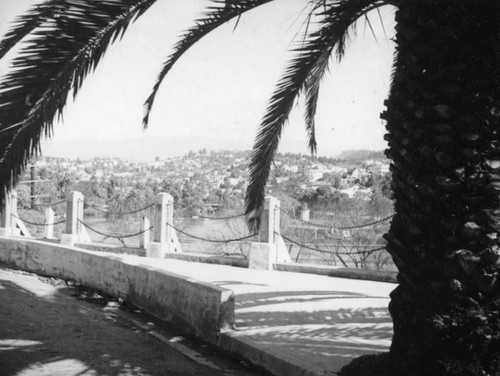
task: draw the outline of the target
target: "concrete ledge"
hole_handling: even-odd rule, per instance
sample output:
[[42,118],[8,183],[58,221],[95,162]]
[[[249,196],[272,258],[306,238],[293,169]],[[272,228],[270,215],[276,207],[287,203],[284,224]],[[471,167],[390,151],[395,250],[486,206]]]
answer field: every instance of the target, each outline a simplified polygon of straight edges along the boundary
[[397,278],[397,272],[387,271],[382,271],[348,268],[340,268],[310,264],[282,263],[274,264],[274,270],[293,272],[316,274],[342,278],[358,279],[385,282],[398,283]]
[[215,344],[220,332],[234,326],[234,293],[230,290],[208,284],[189,278],[141,264],[141,258],[136,256],[127,256],[102,253],[33,240],[0,237],[0,262],[6,266],[48,276],[74,280],[82,284],[102,291],[110,295],[123,298],[158,318],[183,325],[186,330]]
[[[322,275],[334,277],[378,281],[383,282],[398,283],[397,278],[397,272],[391,271],[383,271],[338,267],[314,264],[296,263],[274,263],[273,268],[275,270]],[[164,258],[171,259],[176,259],[185,261],[224,265],[244,268],[248,268],[249,264],[249,260],[241,257],[236,257],[222,256],[190,252],[184,252],[182,253],[167,253]],[[144,255],[146,251],[138,248],[133,249],[129,248],[125,249],[117,245],[107,245],[87,243],[85,244],[76,244],[76,247],[91,250],[115,253],[129,252],[131,254]]]
[[[249,337],[242,336],[238,337],[236,332],[228,332],[220,335],[217,345],[224,350],[242,357],[258,367],[264,369],[274,375],[299,376],[317,376],[317,374],[305,368],[299,364],[282,359],[275,356],[265,350],[262,345],[255,342]],[[300,362],[300,358],[297,358],[297,363]],[[268,346],[275,346],[272,344],[268,344]]]
[[186,261],[195,262],[199,262],[211,264],[215,264],[231,266],[244,268],[248,268],[249,261],[246,259],[237,257],[221,256],[205,254],[181,253],[167,253],[164,258],[171,259],[176,259]]

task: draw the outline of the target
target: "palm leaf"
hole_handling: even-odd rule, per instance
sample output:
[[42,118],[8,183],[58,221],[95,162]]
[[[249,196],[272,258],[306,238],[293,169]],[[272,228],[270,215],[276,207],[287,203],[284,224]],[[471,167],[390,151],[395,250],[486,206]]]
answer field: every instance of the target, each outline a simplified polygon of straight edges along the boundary
[[4,57],[6,53],[10,51],[16,44],[42,24],[51,20],[66,9],[67,9],[67,2],[64,0],[49,0],[30,9],[25,15],[19,16],[13,23],[12,27],[0,43],[0,59]]
[[319,93],[319,89],[321,81],[325,73],[328,69],[328,65],[329,57],[331,53],[331,49],[327,49],[322,58],[318,59],[317,63],[310,73],[304,85],[304,89],[306,100],[305,116],[306,128],[308,139],[308,147],[312,155],[315,155],[317,151],[317,144],[315,134],[315,118]]
[[151,111],[158,91],[161,84],[164,79],[173,66],[186,51],[202,38],[218,27],[235,17],[239,17],[244,13],[273,0],[212,0],[216,4],[208,8],[207,14],[202,18],[195,21],[196,25],[188,30],[174,48],[174,52],[169,57],[163,65],[162,69],[151,92],[144,105],[143,127],[147,128]]
[[122,34],[130,23],[145,12],[157,0],[109,0],[96,2],[92,1],[64,0],[65,12],[48,22],[42,22],[31,32],[29,40],[19,54],[13,61],[11,72],[0,83],[0,178],[0,190],[9,189],[29,159],[38,154],[41,135],[48,137],[52,134],[52,124],[56,115],[61,115],[70,91],[76,95],[85,77],[96,67],[110,44]]
[[[304,90],[309,91],[308,98],[308,116],[314,117],[316,107],[319,82],[327,67],[328,56],[335,50],[339,61],[344,55],[350,32],[358,19],[370,11],[388,3],[384,0],[337,0],[324,5],[324,10],[320,14],[323,18],[317,31],[311,32],[304,43],[294,50],[296,57],[291,61],[271,98],[257,135],[251,155],[249,182],[246,193],[245,211],[249,227],[253,232],[260,227],[260,216],[265,194],[265,187],[269,176],[271,165],[278,146],[282,131],[295,101],[299,94]],[[309,123],[309,132],[314,135],[314,123]]]

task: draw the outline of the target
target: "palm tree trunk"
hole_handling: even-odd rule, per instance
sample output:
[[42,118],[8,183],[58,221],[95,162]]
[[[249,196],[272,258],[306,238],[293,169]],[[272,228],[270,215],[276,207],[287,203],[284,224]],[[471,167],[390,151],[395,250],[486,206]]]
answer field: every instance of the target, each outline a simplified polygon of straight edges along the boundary
[[391,93],[382,116],[387,122],[389,147],[387,154],[392,160],[396,214],[387,237],[389,251],[398,267],[400,284],[391,295],[390,311],[394,321],[394,334],[390,356],[397,375],[425,376],[464,375],[500,375],[500,285],[498,278],[500,257],[500,2],[495,0],[401,0],[396,16],[397,26],[397,55]]

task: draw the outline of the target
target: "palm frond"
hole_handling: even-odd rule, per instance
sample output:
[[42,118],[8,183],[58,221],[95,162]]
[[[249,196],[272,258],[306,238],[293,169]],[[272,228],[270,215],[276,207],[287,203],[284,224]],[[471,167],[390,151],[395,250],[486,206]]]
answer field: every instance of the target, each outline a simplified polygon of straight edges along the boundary
[[67,3],[65,0],[48,0],[43,3],[33,7],[27,13],[16,18],[13,23],[11,28],[0,43],[0,59],[4,57],[15,45],[43,23],[47,22],[51,20],[66,9]]
[[332,51],[331,49],[327,49],[323,55],[318,61],[311,71],[304,85],[305,98],[306,102],[305,115],[306,129],[308,140],[308,147],[312,155],[315,155],[317,151],[317,145],[315,133],[315,118],[319,93],[320,84],[323,77],[328,68],[328,62]]
[[97,65],[111,43],[121,36],[129,24],[146,11],[157,0],[108,0],[96,2],[92,1],[64,0],[65,10],[48,22],[42,22],[35,29],[17,57],[13,60],[11,72],[3,78],[0,87],[0,177],[0,190],[9,188],[29,160],[40,152],[39,146],[42,135],[50,138],[54,118],[61,115],[70,91],[75,96],[80,88],[84,79]]
[[158,91],[161,84],[164,79],[173,66],[186,51],[202,38],[218,27],[237,16],[237,21],[243,13],[273,0],[212,0],[215,4],[208,8],[207,14],[202,18],[195,21],[196,25],[188,30],[181,38],[174,48],[174,52],[169,57],[163,65],[151,93],[144,104],[143,128],[147,128],[151,111]]
[[[318,29],[310,33],[305,43],[294,50],[295,57],[286,69],[272,96],[256,137],[251,155],[249,182],[246,193],[245,204],[245,211],[248,225],[253,232],[260,227],[260,216],[265,194],[265,188],[269,175],[272,162],[277,149],[283,128],[288,119],[290,112],[297,97],[304,90],[309,91],[308,98],[308,116],[314,116],[316,107],[319,82],[327,67],[328,56],[335,51],[340,60],[344,54],[350,32],[357,20],[370,11],[389,3],[383,0],[336,0],[324,5],[324,9],[320,14],[323,18]],[[309,123],[309,132],[314,131],[314,123]]]

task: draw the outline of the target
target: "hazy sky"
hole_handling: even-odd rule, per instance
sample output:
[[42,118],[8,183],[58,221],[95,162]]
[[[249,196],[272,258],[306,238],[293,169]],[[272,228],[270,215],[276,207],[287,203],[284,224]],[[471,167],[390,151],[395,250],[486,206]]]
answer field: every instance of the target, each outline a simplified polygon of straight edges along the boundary
[[[203,39],[180,60],[163,83],[150,118],[150,128],[144,133],[141,124],[143,105],[162,65],[180,35],[205,8],[209,1],[202,0],[160,0],[130,28],[123,39],[111,47],[94,74],[88,77],[75,102],[69,101],[64,116],[64,124],[55,124],[53,141],[42,146],[45,155],[54,155],[62,152],[58,146],[67,141],[116,140],[136,139],[147,147],[147,139],[165,140],[167,150],[169,140],[176,143],[175,151],[181,150],[183,141],[195,136],[206,139],[208,149],[227,145],[226,149],[237,148],[250,149],[269,98],[290,54],[288,50],[303,24],[301,13],[308,0],[279,0],[256,9],[244,15],[233,33],[234,22],[225,25]],[[321,88],[317,117],[318,150],[320,155],[335,155],[344,150],[361,148],[382,149],[386,147],[383,137],[385,130],[379,116],[388,92],[393,52],[393,10],[384,7],[381,11],[386,34],[376,12],[369,18],[376,34],[376,39],[363,20],[358,23],[357,33],[342,63],[331,62],[330,73],[324,80]],[[280,151],[306,152],[306,137],[300,104],[294,109],[283,135]],[[6,34],[9,21],[35,1],[31,0],[0,0],[0,35]],[[107,154],[106,148],[102,145],[102,150],[91,151],[96,154]],[[0,67],[0,75],[4,74],[6,67],[4,62]]]

